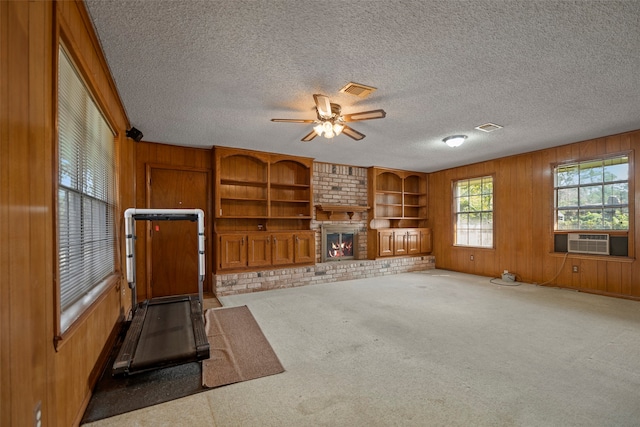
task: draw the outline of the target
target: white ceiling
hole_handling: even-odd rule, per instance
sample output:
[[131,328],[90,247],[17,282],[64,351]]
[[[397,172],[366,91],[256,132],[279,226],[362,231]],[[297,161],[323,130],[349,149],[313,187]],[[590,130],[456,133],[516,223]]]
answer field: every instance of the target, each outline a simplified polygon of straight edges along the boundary
[[[145,141],[195,147],[227,146],[312,157],[319,161],[360,166],[382,166],[427,172],[633,130],[640,129],[640,2],[634,1],[390,0],[291,0],[159,1],[85,0],[132,126],[143,132]],[[383,108],[387,118],[350,124],[367,137],[358,143],[343,134],[332,141],[319,137],[306,144],[299,140],[312,130],[310,124],[272,123],[271,118],[315,119],[313,93],[326,94],[347,113]],[[338,92],[349,81],[377,87],[377,91],[364,99]],[[468,134],[467,142],[457,149],[448,148],[441,140],[451,134]],[[473,128],[491,121],[505,128],[486,134]]]

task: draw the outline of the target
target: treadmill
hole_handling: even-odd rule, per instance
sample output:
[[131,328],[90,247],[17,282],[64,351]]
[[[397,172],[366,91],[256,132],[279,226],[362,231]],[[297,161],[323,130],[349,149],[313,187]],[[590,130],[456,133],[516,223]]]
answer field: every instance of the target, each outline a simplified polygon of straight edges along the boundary
[[[130,208],[125,211],[126,259],[126,272],[131,294],[133,316],[123,342],[112,368],[112,376],[125,376],[141,372],[207,359],[211,356],[204,325],[203,300],[203,286],[205,274],[204,213],[201,209],[140,209]],[[197,221],[198,243],[198,295],[183,295],[153,298],[137,303],[135,271],[135,222],[140,220],[151,221],[167,220],[171,221],[180,220]]]

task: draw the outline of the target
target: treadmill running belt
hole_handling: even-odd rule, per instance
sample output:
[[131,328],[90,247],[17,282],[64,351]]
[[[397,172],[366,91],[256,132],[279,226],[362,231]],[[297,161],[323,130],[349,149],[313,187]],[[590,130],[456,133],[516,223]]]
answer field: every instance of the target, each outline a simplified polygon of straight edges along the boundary
[[135,354],[131,363],[131,371],[138,371],[174,363],[180,360],[193,359],[194,355],[195,343],[191,314],[191,307],[189,298],[171,303],[151,304],[147,307],[147,312],[144,320],[143,329]]

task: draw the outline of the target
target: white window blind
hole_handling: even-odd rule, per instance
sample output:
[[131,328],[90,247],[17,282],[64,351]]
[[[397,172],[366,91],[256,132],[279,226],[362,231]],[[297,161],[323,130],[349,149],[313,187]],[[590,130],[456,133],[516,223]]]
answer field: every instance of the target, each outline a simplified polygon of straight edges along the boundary
[[58,193],[59,298],[62,332],[95,300],[106,277],[113,273],[115,268],[114,247],[114,135],[62,46],[59,51],[58,118],[59,135],[58,160],[59,164]]

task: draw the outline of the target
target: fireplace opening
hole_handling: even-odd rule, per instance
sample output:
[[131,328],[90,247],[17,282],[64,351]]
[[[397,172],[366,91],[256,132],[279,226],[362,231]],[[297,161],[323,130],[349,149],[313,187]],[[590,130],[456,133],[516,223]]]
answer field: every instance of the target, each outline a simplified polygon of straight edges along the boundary
[[327,235],[327,257],[332,258],[353,257],[353,234],[349,233],[332,233]]
[[350,226],[347,228],[339,226],[323,226],[322,231],[322,262],[337,261],[356,259],[357,253],[357,239],[358,229]]

